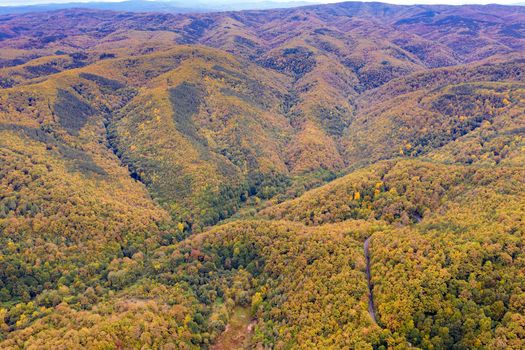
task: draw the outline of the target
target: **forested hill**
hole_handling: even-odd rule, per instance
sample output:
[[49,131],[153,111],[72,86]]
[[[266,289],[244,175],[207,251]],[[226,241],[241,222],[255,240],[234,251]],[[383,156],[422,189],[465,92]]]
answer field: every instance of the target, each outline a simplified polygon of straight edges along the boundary
[[129,349],[226,349],[236,342],[245,348],[268,349],[520,349],[525,347],[525,113],[525,7],[495,5],[435,6],[348,2],[286,9],[193,14],[139,13],[75,9],[0,16],[0,348]]

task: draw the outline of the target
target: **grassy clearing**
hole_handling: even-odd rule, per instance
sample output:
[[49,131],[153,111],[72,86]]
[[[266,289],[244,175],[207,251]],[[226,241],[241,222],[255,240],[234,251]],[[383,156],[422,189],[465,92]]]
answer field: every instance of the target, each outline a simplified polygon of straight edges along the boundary
[[211,347],[211,350],[236,350],[247,349],[253,333],[253,323],[249,308],[245,307],[236,307],[231,317],[230,321],[222,335],[218,337],[216,344]]

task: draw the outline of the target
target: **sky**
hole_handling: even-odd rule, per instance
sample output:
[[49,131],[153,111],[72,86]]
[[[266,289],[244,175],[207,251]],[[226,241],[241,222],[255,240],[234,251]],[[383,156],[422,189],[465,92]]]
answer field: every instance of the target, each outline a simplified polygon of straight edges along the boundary
[[[486,4],[490,3],[507,4],[513,4],[521,2],[525,2],[525,0],[374,0],[376,1],[380,1],[388,3],[401,4],[470,4]],[[0,6],[26,5],[31,4],[56,3],[81,2],[117,2],[123,0],[0,0]],[[326,3],[341,2],[345,0],[267,0],[269,1],[276,2],[307,1],[319,3]],[[231,3],[247,2],[251,3],[265,0],[207,0],[206,2],[211,4],[216,3],[222,3],[233,2]],[[176,2],[187,2],[188,6],[195,2],[192,0],[179,0]],[[169,0],[158,0],[161,1],[169,2]]]

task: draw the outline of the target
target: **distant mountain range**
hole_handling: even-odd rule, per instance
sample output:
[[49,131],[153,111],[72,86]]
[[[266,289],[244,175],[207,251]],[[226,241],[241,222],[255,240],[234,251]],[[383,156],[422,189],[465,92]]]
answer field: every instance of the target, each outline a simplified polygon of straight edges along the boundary
[[228,2],[219,2],[212,4],[205,1],[196,1],[189,5],[184,1],[158,1],[136,0],[119,2],[81,2],[53,3],[33,5],[13,6],[0,6],[0,14],[39,12],[58,10],[70,8],[82,8],[102,10],[138,12],[162,12],[179,13],[202,12],[223,11],[257,9],[288,8],[316,4],[316,2],[300,1],[290,1],[286,2],[268,1]]

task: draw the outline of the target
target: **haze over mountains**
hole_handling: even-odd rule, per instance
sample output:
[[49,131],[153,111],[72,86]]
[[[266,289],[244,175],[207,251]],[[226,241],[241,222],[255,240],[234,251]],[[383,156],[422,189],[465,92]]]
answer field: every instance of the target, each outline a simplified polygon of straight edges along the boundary
[[[78,8],[104,10],[132,12],[153,12],[186,13],[227,11],[252,10],[289,8],[319,4],[324,1],[307,0],[303,1],[296,0],[288,1],[277,0],[273,1],[256,0],[254,1],[236,1],[228,0],[220,1],[216,0],[212,2],[208,1],[194,1],[190,2],[181,0],[139,0],[105,1],[102,0],[98,1],[48,1],[8,2],[5,4],[0,2],[0,14],[36,12],[41,12],[65,9]],[[519,6],[523,6],[525,3],[510,3],[494,2],[501,4]]]
[[305,349],[350,349],[419,348],[424,349],[521,348],[525,347],[525,222],[525,7],[496,5],[434,6],[351,2],[284,9],[207,13],[143,13],[74,9],[0,16],[0,348],[100,348],[229,349],[233,343],[246,348]]
[[138,12],[161,12],[178,13],[201,12],[226,11],[254,9],[266,9],[296,7],[315,4],[315,1],[254,1],[215,1],[211,3],[207,1],[179,1],[175,0],[167,1],[129,0],[128,1],[110,2],[99,1],[87,2],[79,2],[47,3],[23,5],[0,6],[0,14],[34,12],[39,12],[73,8],[78,8],[104,10]]

